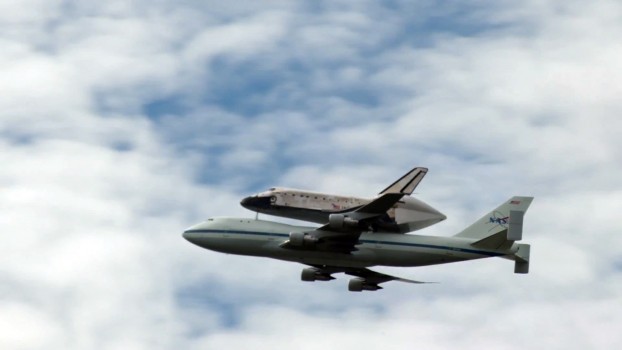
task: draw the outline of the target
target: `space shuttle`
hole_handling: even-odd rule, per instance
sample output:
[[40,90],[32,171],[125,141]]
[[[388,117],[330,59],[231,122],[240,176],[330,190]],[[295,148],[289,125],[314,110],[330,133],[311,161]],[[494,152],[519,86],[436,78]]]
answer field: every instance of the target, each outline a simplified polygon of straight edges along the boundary
[[411,196],[413,192],[426,174],[429,169],[422,167],[415,167],[383,190],[374,198],[361,198],[295,189],[279,187],[274,187],[260,193],[244,198],[240,204],[247,209],[264,214],[324,224],[337,220],[344,220],[349,214],[379,198],[388,194],[400,194],[404,195],[385,214],[380,216],[372,222],[367,222],[370,231],[381,232],[405,233],[421,229],[430,226],[446,219],[446,216],[426,203]]

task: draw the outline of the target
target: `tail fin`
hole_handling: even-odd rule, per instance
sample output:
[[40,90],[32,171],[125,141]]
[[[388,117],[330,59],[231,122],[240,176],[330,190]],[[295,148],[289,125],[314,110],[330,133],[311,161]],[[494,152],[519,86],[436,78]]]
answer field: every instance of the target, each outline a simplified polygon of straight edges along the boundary
[[478,240],[471,244],[482,248],[495,249],[499,249],[514,242],[522,239],[522,228],[523,218],[534,197],[525,197],[515,196],[508,200],[492,211],[459,233],[454,236],[459,237],[469,238]]
[[378,194],[381,195],[387,193],[402,193],[406,195],[410,195],[414,190],[426,174],[429,169],[422,167],[416,167],[411,170],[393,183]]

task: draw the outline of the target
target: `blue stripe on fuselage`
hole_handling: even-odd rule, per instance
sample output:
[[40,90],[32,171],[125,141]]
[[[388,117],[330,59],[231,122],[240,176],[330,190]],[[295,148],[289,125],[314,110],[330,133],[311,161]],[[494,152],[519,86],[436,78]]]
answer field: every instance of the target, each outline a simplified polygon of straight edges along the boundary
[[[416,243],[398,242],[361,239],[358,243],[379,244],[399,246],[419,247],[424,248],[445,250],[461,252],[482,255],[493,257],[507,255],[502,253],[492,252],[470,249],[426,244]],[[289,238],[288,234],[265,232],[250,231],[230,230],[222,230],[201,229],[197,230],[188,230],[184,233],[214,233],[229,234],[252,235],[263,236],[280,237]]]

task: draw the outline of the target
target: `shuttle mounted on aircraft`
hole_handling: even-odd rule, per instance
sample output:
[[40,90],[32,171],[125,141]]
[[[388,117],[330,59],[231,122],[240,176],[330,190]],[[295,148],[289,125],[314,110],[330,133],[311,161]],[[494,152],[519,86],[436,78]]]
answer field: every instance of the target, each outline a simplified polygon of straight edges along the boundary
[[[294,189],[275,187],[263,192],[243,199],[240,204],[250,210],[260,213],[323,224],[329,221],[331,216],[338,217],[343,214],[361,207],[373,201],[374,199],[352,197]],[[370,223],[374,229],[386,232],[410,232],[424,228],[446,219],[445,215],[419,199],[410,196],[427,172],[428,168],[416,167],[411,170],[379,193],[378,197],[391,192],[404,195],[398,200],[386,211],[385,215],[381,215]]]
[[358,203],[339,211],[332,211],[324,214],[326,218],[321,227],[296,226],[262,220],[243,218],[211,218],[184,230],[183,237],[188,241],[203,248],[224,253],[265,257],[304,264],[309,266],[301,271],[302,281],[328,281],[334,279],[333,274],[344,273],[353,276],[348,285],[350,291],[374,291],[382,288],[380,284],[393,280],[411,283],[427,283],[393,276],[368,269],[374,266],[424,266],[493,257],[499,257],[514,260],[514,273],[526,274],[529,270],[530,245],[517,242],[522,240],[524,216],[534,197],[515,196],[507,200],[465,229],[450,237],[428,236],[401,232],[409,225],[396,221],[394,225],[383,225],[390,210],[399,208],[399,203],[408,204],[404,200],[416,185],[413,181],[392,187],[395,183],[373,200]]

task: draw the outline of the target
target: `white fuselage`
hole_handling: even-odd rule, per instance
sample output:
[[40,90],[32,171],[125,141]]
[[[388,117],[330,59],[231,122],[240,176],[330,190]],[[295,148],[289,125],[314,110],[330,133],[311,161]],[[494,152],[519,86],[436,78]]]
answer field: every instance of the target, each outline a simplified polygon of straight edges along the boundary
[[207,249],[225,253],[265,257],[314,265],[320,265],[350,267],[368,267],[377,265],[396,266],[421,266],[492,257],[513,255],[519,248],[514,244],[505,250],[490,250],[471,247],[472,239],[456,237],[443,237],[390,233],[361,233],[355,252],[347,253],[327,252],[318,250],[288,249],[280,246],[289,239],[289,232],[302,232],[315,230],[315,228],[289,225],[268,221],[239,218],[213,218],[186,229],[183,235],[188,241]]
[[[247,197],[241,201],[241,205],[250,210],[265,214],[324,224],[328,222],[330,214],[352,211],[371,202],[371,199],[344,196],[286,188],[272,188],[267,191]],[[421,229],[445,220],[446,216],[426,203],[407,194],[393,206],[382,219],[387,224],[384,228],[389,231],[391,224],[395,224],[391,232],[409,232]]]

